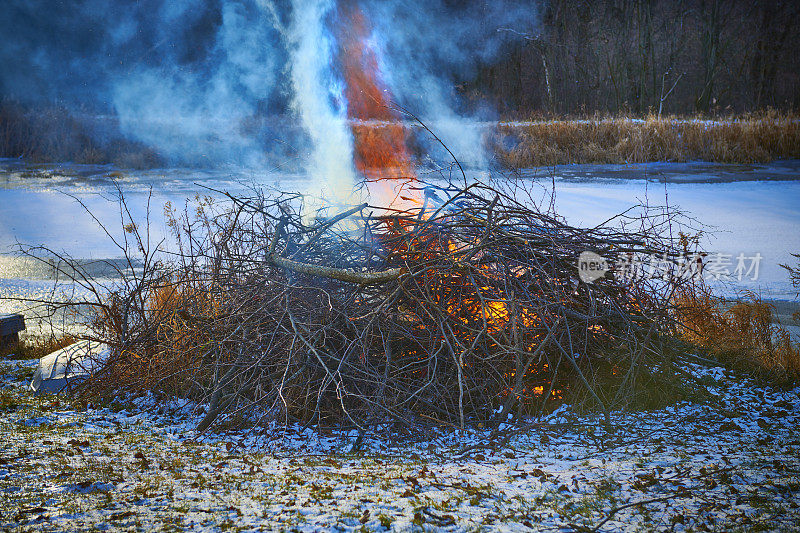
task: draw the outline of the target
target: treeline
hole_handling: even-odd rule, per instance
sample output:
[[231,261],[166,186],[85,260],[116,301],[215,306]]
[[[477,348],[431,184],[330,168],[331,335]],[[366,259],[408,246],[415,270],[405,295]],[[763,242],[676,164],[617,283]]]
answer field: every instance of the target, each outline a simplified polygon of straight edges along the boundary
[[584,115],[598,113],[656,113],[713,115],[749,112],[772,107],[783,111],[796,111],[800,102],[800,36],[800,3],[793,0],[551,0],[541,8],[540,24],[526,35],[496,63],[482,67],[474,80],[461,87],[469,99],[489,98],[503,114],[516,116],[528,114]]

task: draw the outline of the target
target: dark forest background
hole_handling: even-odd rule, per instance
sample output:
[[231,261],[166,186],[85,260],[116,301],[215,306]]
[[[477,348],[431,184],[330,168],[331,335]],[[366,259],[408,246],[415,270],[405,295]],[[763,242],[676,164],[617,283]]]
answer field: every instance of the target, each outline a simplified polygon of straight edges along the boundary
[[[468,0],[443,0],[438,9],[420,2],[401,1],[408,20],[390,20],[387,26],[420,30],[417,19],[431,17],[430,45],[424,50],[412,50],[420,62],[425,54],[435,56],[435,74],[462,96],[467,106],[485,104],[506,116],[644,113],[691,114],[741,113],[770,108],[792,112],[800,107],[800,0],[545,0],[540,2]],[[28,103],[61,103],[69,108],[81,107],[103,112],[111,108],[108,83],[144,68],[194,73],[201,80],[210,76],[221,57],[213,42],[222,25],[221,0],[198,0],[180,13],[180,24],[163,22],[165,0],[120,0],[101,9],[94,3],[13,1],[0,10],[0,32],[5,38],[0,51],[0,96]],[[273,45],[276,38],[267,26],[271,23],[252,6],[243,10],[241,32],[255,32],[267,56],[260,57],[252,42],[247,46],[257,60],[271,56],[277,65],[286,61],[285,50]],[[262,112],[279,114],[287,110],[286,69],[275,69],[275,80],[265,80],[258,107]],[[367,2],[366,11],[376,17],[387,15]],[[420,41],[391,42],[405,47],[420,46]],[[134,25],[135,33],[119,30]]]
[[725,114],[751,112],[769,107],[790,112],[796,111],[800,102],[800,2],[767,0],[551,0],[542,6],[537,30],[525,35],[495,63],[482,65],[476,78],[462,85],[461,89],[470,99],[489,98],[503,115],[535,114],[652,113],[691,114]]

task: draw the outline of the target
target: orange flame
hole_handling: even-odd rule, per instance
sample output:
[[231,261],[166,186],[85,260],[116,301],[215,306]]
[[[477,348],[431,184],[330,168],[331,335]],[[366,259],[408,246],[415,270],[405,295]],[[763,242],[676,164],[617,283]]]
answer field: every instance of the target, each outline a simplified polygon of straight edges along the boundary
[[[339,46],[339,62],[345,85],[345,97],[347,101],[347,113],[354,140],[354,163],[357,170],[366,178],[369,191],[393,208],[406,208],[421,204],[418,193],[404,188],[417,180],[407,143],[407,129],[391,106],[393,98],[382,78],[376,50],[370,44],[371,28],[363,13],[355,2],[340,2],[335,32]],[[396,180],[404,180],[400,184]]]
[[[380,205],[403,211],[409,211],[422,205],[414,165],[408,146],[408,132],[399,115],[391,106],[393,99],[380,70],[379,52],[375,46],[369,22],[355,0],[340,0],[333,29],[338,45],[338,64],[344,83],[344,96],[347,102],[347,114],[354,141],[354,166],[364,176],[370,195],[377,198]],[[454,335],[466,347],[475,341],[476,331],[485,331],[489,343],[496,342],[494,338],[501,335],[518,336],[521,329],[541,328],[539,318],[533,310],[520,307],[504,299],[483,297],[499,292],[488,286],[473,286],[457,273],[433,270],[425,274],[431,286],[450,286],[440,292],[438,303],[446,308],[449,315],[464,325],[460,329],[456,322]],[[409,233],[399,240],[413,224],[398,217],[387,217],[388,232],[382,237],[391,243],[392,252],[402,259],[412,263],[435,259],[441,254],[449,254],[457,261],[461,250],[477,243],[458,242],[445,236]],[[543,336],[529,333],[520,337],[520,349],[536,350]],[[546,386],[538,384],[520,391],[526,397],[544,397]],[[402,309],[401,313],[410,323],[419,322],[415,327],[424,328],[424,324],[413,309]],[[527,372],[534,375],[547,369],[547,364],[536,363]],[[412,359],[420,358],[420,354],[415,348],[408,348],[402,354]],[[492,278],[491,261],[477,264]],[[512,371],[507,377],[510,384],[516,380]],[[552,397],[560,397],[560,390],[552,393]],[[510,385],[505,395],[515,390]]]

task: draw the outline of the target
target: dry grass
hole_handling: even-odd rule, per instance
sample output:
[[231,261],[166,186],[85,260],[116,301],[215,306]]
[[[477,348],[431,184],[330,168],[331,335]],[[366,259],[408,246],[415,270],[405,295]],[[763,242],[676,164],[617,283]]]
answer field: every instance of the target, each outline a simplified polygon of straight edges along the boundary
[[694,288],[682,290],[674,300],[679,336],[701,348],[721,362],[742,369],[748,370],[777,383],[796,383],[800,378],[800,346],[792,343],[789,332],[773,322],[774,307],[749,291],[739,301],[729,302],[714,296],[705,287],[695,286]]
[[42,336],[36,336],[30,335],[21,338],[18,343],[0,349],[0,358],[10,358],[24,360],[41,358],[55,351],[70,345],[79,340],[70,335],[54,336],[56,335]]
[[[127,363],[112,366],[102,378],[130,390],[141,391],[166,389],[180,395],[188,393],[191,383],[199,380],[208,379],[207,352],[212,343],[213,329],[207,326],[217,318],[220,306],[211,299],[211,292],[204,288],[199,288],[196,282],[167,278],[157,281],[147,296],[145,303],[145,313],[152,326],[144,329],[143,335],[149,335],[149,341],[140,343],[137,350],[131,350],[116,344],[111,345],[118,353],[117,359]],[[122,339],[129,338],[132,332],[130,317],[126,315],[126,303],[119,298],[113,296],[94,322],[94,329],[111,338]]]
[[606,118],[596,117],[586,120],[558,120],[527,123],[522,125],[501,125],[492,143],[501,163],[512,168],[575,163],[639,163],[659,161],[676,161],[699,160],[730,163],[744,163],[765,162],[780,158],[800,158],[800,119],[795,115],[769,111],[758,114],[718,121],[649,116],[642,120],[627,118]]

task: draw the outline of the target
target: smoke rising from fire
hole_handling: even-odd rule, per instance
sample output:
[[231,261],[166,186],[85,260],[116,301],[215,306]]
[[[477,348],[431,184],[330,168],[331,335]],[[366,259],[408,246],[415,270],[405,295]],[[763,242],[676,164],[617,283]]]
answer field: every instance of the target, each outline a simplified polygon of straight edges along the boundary
[[[352,133],[348,128],[345,87],[337,68],[335,35],[331,27],[337,0],[119,0],[115,2],[92,0],[58,3],[41,0],[7,0],[0,16],[0,34],[4,35],[0,55],[0,95],[36,104],[57,102],[84,116],[114,121],[127,137],[148,144],[176,164],[217,165],[232,164],[268,169],[280,161],[296,161],[311,175],[329,180],[330,189],[342,191],[356,180]],[[464,127],[476,117],[465,110],[454,84],[471,79],[477,66],[493,57],[513,33],[496,31],[503,26],[529,32],[534,28],[536,11],[529,3],[428,0],[363,0],[357,4],[370,22],[370,47],[375,50],[382,79],[397,103],[414,112],[430,125],[465,164],[483,164],[478,129]],[[426,146],[436,156],[435,142]]]
[[293,0],[295,14],[292,25],[287,33],[290,49],[290,68],[293,93],[291,108],[300,118],[304,129],[309,137],[312,148],[307,164],[309,175],[319,177],[323,186],[320,193],[327,198],[334,197],[343,200],[350,196],[356,180],[352,159],[353,145],[343,102],[343,87],[331,69],[336,46],[325,26],[326,16],[334,6],[333,0],[323,0],[312,2],[301,0]]

